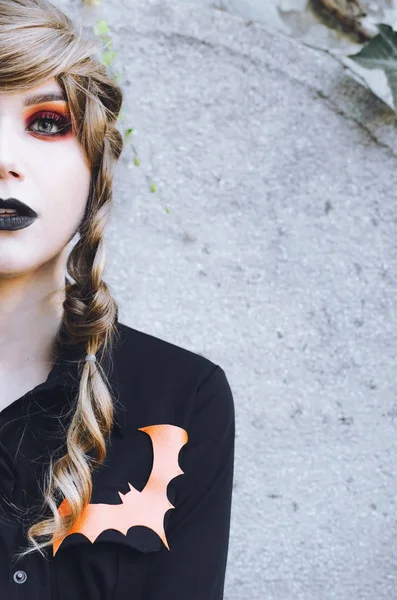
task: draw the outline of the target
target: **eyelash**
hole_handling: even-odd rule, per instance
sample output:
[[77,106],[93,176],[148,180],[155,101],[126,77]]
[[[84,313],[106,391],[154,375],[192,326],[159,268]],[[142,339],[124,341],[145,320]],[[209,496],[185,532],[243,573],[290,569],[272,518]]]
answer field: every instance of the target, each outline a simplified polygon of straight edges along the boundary
[[56,113],[50,112],[42,112],[37,114],[30,120],[29,127],[37,121],[48,121],[53,124],[57,124],[60,131],[53,133],[47,133],[39,131],[33,129],[33,131],[41,136],[46,137],[61,137],[66,135],[69,133],[71,125],[70,121],[66,118]]

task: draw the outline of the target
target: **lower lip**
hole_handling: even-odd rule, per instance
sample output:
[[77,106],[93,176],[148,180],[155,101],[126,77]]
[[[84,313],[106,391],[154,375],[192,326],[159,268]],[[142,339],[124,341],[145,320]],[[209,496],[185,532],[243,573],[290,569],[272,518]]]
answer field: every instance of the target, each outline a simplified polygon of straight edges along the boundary
[[37,217],[22,216],[0,217],[0,231],[5,230],[11,231],[15,230],[19,230],[27,227],[35,221]]

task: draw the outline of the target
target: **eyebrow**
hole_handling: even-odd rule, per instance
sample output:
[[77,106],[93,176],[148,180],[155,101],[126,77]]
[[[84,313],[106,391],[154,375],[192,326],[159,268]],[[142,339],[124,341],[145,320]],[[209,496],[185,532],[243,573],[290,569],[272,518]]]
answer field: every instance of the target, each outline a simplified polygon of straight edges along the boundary
[[45,102],[58,101],[67,101],[67,95],[63,92],[59,92],[57,93],[53,93],[37,94],[29,96],[24,99],[24,106],[30,106],[41,103]]

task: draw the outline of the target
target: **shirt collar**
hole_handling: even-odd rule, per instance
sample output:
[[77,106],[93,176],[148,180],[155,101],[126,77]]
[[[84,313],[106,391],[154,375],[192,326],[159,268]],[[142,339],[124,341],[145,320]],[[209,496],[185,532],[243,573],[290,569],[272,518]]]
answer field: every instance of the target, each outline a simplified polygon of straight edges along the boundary
[[[34,392],[53,389],[64,390],[77,393],[79,385],[78,361],[85,353],[85,346],[67,344],[68,337],[63,322],[59,334],[60,343],[58,355],[56,356],[55,361],[46,381],[35,388]],[[125,410],[120,399],[118,384],[116,355],[115,345],[110,361],[105,352],[102,367],[107,375],[112,393],[112,397],[116,396],[117,400],[114,403],[114,423],[112,432],[123,439],[123,433],[126,423],[126,417]],[[76,397],[72,394],[71,398]],[[119,327],[118,321],[116,326]]]

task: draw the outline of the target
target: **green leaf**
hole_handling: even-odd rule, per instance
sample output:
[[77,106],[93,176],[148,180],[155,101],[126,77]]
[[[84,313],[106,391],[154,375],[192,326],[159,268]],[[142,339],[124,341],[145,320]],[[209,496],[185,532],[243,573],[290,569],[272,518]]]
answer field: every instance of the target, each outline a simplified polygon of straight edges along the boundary
[[165,207],[165,211],[169,214],[171,214],[171,210],[167,207]]
[[130,128],[126,130],[125,135],[125,141],[127,142],[129,139],[134,129],[132,128]]
[[107,23],[103,20],[97,22],[94,28],[94,31],[96,35],[101,36],[106,34],[110,31],[109,30]]
[[390,25],[382,23],[376,25],[379,33],[368,41],[358,53],[342,57],[342,62],[351,72],[354,79],[369,89],[391,108],[392,110],[396,111],[397,105],[397,33]]
[[139,157],[134,157],[134,160],[133,158],[134,163],[136,166],[140,166],[140,162],[138,158]]
[[116,55],[115,51],[111,50],[112,51],[107,51],[103,52],[102,56],[102,60],[103,62],[106,66],[110,66],[112,63]]
[[152,193],[156,191],[156,185],[153,183],[152,182],[150,190]]

